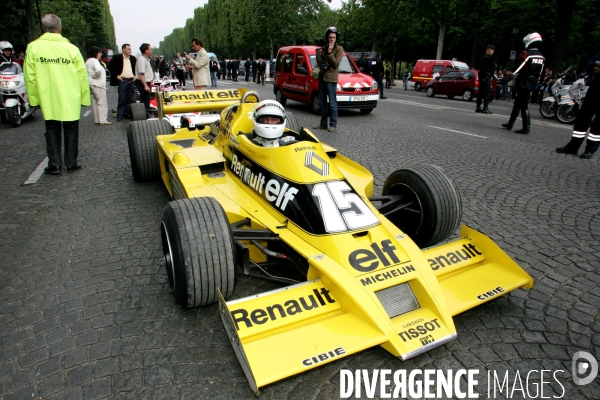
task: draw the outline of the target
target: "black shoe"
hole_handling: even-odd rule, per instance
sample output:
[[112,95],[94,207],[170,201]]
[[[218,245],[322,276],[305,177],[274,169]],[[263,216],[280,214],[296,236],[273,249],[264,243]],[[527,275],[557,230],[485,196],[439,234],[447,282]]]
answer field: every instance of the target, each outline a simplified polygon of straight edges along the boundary
[[387,99],[387,97],[385,96],[381,96],[380,99]]
[[562,147],[556,148],[556,152],[560,154],[568,154],[575,155],[577,154],[577,150],[572,149],[572,148],[567,145]]
[[513,124],[509,123],[505,123],[501,125],[508,130],[512,130],[513,126]]
[[485,114],[493,114],[492,110],[491,112],[487,107],[485,108],[481,111],[481,112]]
[[583,159],[588,159],[592,158],[593,154],[594,153],[584,152],[585,153],[581,154],[580,158]]
[[118,122],[120,122],[124,119],[123,118],[122,116],[118,116],[117,119]]
[[75,171],[80,170],[82,167],[83,166],[79,163],[78,162],[75,166],[71,167],[67,167],[67,173],[71,173]]
[[480,107],[476,107],[475,112],[478,113],[482,113],[482,109]]
[[515,133],[523,134],[527,134],[530,133],[530,130],[525,128],[521,128],[523,129],[515,130]]
[[61,168],[62,167],[58,166],[51,167],[50,166],[43,169],[45,174],[50,174],[57,175],[61,174]]

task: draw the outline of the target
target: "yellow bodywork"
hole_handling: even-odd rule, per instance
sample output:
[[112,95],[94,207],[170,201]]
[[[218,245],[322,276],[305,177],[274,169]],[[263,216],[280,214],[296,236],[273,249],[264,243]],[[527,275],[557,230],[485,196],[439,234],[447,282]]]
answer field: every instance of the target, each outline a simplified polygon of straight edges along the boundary
[[[164,112],[219,108],[218,99],[222,99],[220,124],[194,130],[180,129],[175,134],[157,136],[162,179],[174,199],[207,196],[216,198],[225,211],[230,223],[250,218],[253,229],[268,229],[309,262],[307,281],[270,292],[228,302],[221,297],[220,312],[235,352],[254,392],[268,384],[374,346],[379,345],[396,357],[406,360],[454,339],[457,332],[451,317],[518,288],[528,289],[533,286],[533,279],[486,236],[466,226],[461,227],[460,239],[423,251],[376,209],[368,199],[373,193],[373,176],[362,166],[337,153],[335,149],[320,142],[307,130],[309,140],[278,148],[264,148],[253,144],[249,136],[253,127],[252,113],[257,103],[239,103],[245,91],[241,91],[175,92],[163,106]],[[299,184],[315,187],[321,183],[346,181],[376,217],[376,221],[366,228],[331,234],[316,234],[289,220],[282,211],[289,190],[260,180],[270,174],[277,175],[291,186]],[[251,261],[264,262],[264,255],[248,242]],[[196,100],[196,105],[189,102],[193,96],[206,98]],[[273,200],[264,199],[267,190]],[[389,311],[397,306],[401,311]]]

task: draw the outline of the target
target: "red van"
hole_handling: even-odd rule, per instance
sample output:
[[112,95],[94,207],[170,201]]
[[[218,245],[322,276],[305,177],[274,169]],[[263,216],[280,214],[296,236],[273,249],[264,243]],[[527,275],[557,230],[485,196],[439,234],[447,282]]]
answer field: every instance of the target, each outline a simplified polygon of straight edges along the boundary
[[[288,99],[311,105],[313,113],[320,114],[318,90],[318,80],[311,77],[312,69],[317,65],[316,54],[317,46],[287,46],[279,49],[274,68],[274,93],[277,99],[283,106]],[[377,105],[379,97],[377,83],[371,76],[361,73],[349,56],[345,52],[339,67],[339,75],[336,96],[338,109],[358,109],[365,114],[370,113]]]
[[442,75],[455,70],[468,70],[469,66],[465,62],[446,60],[417,60],[412,75],[412,82],[415,82],[414,89],[419,92],[430,81],[436,76]]

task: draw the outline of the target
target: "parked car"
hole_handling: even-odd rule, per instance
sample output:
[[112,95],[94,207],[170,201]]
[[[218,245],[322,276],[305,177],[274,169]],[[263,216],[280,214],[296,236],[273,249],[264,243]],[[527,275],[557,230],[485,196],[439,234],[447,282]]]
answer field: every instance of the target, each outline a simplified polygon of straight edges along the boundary
[[455,70],[468,70],[469,66],[464,62],[449,60],[417,60],[417,61],[413,70],[411,79],[414,84],[414,89],[419,92],[424,87],[435,77],[449,72]]
[[[479,93],[480,86],[479,71],[475,70],[454,70],[429,81],[426,87],[426,93],[428,97],[433,97],[437,94],[444,94],[451,99],[458,95],[467,101],[472,101]],[[490,102],[494,99],[497,91],[498,83],[496,79],[492,79],[491,84],[491,91]]]
[[[311,76],[312,69],[317,65],[316,54],[316,46],[288,46],[279,49],[274,68],[274,93],[277,100],[284,106],[288,99],[311,105],[314,114],[320,114],[318,87],[319,81]],[[339,75],[336,96],[338,109],[359,109],[361,113],[368,114],[376,107],[379,97],[377,83],[371,76],[361,73],[351,58],[345,53],[339,66]]]

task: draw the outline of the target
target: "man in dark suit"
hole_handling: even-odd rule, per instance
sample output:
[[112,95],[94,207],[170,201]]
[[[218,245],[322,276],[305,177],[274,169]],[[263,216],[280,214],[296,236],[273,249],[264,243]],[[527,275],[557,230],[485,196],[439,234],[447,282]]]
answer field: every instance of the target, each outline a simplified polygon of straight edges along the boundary
[[238,82],[238,75],[240,62],[234,57],[232,63],[232,81],[234,82]]
[[252,60],[251,66],[253,74],[253,80],[254,84],[256,82],[257,72],[257,62],[254,58],[254,60]]
[[123,117],[127,118],[131,118],[131,113],[130,104],[135,101],[135,74],[136,58],[131,55],[131,48],[129,44],[122,45],[122,53],[113,56],[108,65],[108,68],[111,74],[110,85],[118,87],[117,121],[122,121]]
[[250,71],[251,65],[250,57],[248,57],[244,64],[245,72],[245,81],[248,82],[249,82]]

